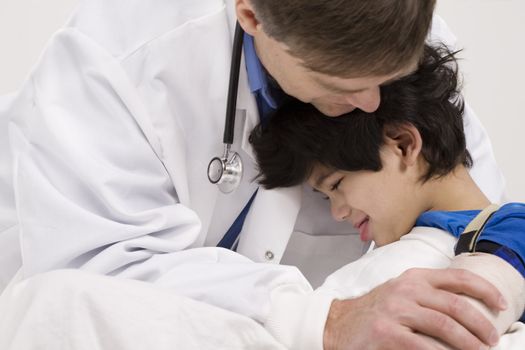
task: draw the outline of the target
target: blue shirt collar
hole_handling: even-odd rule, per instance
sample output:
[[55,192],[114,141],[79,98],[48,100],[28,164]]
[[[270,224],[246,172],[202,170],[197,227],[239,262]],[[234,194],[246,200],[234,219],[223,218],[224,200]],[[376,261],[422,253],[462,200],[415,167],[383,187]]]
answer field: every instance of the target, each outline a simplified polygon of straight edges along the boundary
[[271,86],[269,85],[267,73],[263,67],[258,57],[255,49],[253,37],[245,33],[244,36],[244,41],[243,45],[248,78],[250,89],[253,94],[259,92],[265,103],[274,109],[277,109],[278,104],[274,95],[273,97]]

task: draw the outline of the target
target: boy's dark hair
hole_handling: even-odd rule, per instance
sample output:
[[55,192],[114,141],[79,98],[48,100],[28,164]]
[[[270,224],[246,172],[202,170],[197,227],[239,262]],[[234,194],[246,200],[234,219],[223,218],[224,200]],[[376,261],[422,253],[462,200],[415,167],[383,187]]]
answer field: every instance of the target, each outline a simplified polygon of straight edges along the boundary
[[436,0],[261,0],[250,0],[255,10],[257,19],[261,22],[265,33],[288,46],[292,55],[301,59],[307,69],[329,75],[350,78],[374,75],[388,75],[406,68],[411,62],[417,62],[423,51],[424,42],[430,27]]
[[339,117],[326,117],[313,106],[294,99],[289,101],[272,116],[267,126],[258,125],[251,133],[250,140],[253,146],[259,166],[258,182],[266,188],[287,187],[296,185],[305,181],[310,175],[314,166],[318,164],[334,169],[350,171],[366,170],[377,171],[382,169],[380,149],[384,143],[384,127],[409,123],[415,126],[421,135],[423,143],[421,153],[428,164],[428,168],[421,181],[446,175],[461,163],[469,168],[473,164],[467,149],[463,126],[463,103],[459,94],[457,64],[453,54],[444,47],[436,48],[426,46],[422,60],[416,72],[389,85],[381,88],[381,103],[377,111],[370,114],[357,109],[350,113]]

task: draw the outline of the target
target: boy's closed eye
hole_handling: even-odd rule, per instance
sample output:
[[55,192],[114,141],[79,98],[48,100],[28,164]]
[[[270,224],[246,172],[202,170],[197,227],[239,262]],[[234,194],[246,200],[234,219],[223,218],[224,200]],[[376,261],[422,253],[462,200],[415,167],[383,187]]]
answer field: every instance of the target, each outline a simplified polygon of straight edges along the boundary
[[343,177],[339,177],[341,178],[337,178],[339,179],[337,180],[331,185],[330,186],[330,191],[334,191],[337,190],[343,179]]
[[[339,176],[341,177],[337,177],[330,185],[330,180],[329,182],[327,178],[322,182],[328,183],[328,185],[326,185],[322,183],[320,187],[327,187],[328,191],[331,192],[336,191],[339,187],[344,178],[344,176]],[[323,194],[323,199],[325,200],[329,200],[329,196],[325,194],[325,191],[319,190],[313,187],[313,191],[319,193]]]

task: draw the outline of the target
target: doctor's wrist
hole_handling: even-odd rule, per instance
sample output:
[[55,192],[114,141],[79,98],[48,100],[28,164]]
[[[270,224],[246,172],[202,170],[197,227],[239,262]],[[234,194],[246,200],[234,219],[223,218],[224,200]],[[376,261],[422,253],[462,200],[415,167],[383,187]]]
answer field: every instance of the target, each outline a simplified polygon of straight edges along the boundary
[[333,350],[338,348],[337,345],[339,342],[338,340],[339,334],[337,325],[342,314],[348,310],[344,306],[344,302],[348,302],[348,300],[344,301],[336,299],[331,304],[327,319],[325,326],[323,338],[323,350]]
[[297,290],[294,286],[289,285],[279,287],[272,291],[270,312],[264,324],[266,329],[280,342],[288,349],[295,350],[322,350],[325,326],[326,322],[332,302],[336,296],[332,291],[316,291],[306,292]]

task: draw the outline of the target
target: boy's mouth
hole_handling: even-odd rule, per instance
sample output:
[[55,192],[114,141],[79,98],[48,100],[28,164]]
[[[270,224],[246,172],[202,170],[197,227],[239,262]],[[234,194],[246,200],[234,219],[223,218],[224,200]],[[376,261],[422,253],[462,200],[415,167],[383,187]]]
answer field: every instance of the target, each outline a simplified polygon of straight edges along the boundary
[[361,220],[357,222],[353,226],[358,230],[360,235],[360,239],[365,242],[371,241],[372,239],[371,232],[370,234],[369,227],[369,217],[367,216]]

